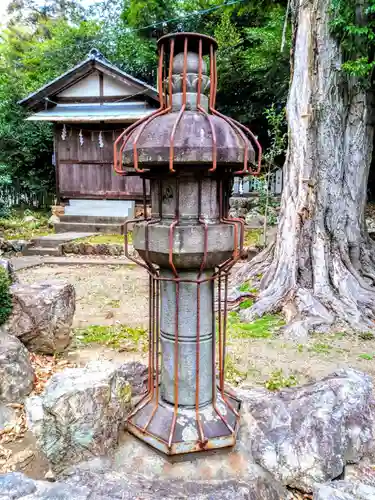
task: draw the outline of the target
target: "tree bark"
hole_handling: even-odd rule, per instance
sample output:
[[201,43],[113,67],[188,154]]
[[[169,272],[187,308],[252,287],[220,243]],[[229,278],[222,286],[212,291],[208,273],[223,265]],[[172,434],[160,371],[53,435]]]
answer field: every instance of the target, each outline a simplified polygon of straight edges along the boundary
[[368,331],[375,327],[375,246],[366,231],[364,214],[368,175],[372,155],[373,139],[373,128],[370,122],[371,110],[370,93],[353,78],[349,78],[341,69],[343,57],[339,43],[330,32],[330,2],[326,0],[292,0],[294,26],[292,53],[292,76],[287,108],[289,132],[289,144],[284,170],[284,187],[281,204],[281,215],[276,242],[237,273],[234,280],[237,284],[262,273],[259,299],[251,309],[242,311],[243,319],[248,320],[265,313],[284,309],[289,324],[288,329],[296,337],[310,330],[322,329],[343,323],[355,330]]

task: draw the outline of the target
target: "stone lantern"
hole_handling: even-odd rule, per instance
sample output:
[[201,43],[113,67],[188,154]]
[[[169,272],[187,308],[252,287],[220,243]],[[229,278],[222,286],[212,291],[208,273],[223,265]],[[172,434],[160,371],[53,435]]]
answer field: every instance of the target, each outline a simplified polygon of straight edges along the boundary
[[[228,218],[229,198],[234,175],[256,175],[260,172],[261,147],[251,132],[244,126],[218,112],[215,108],[217,83],[216,56],[217,42],[210,37],[191,33],[176,33],[161,38],[158,43],[159,55],[158,84],[161,107],[154,113],[131,126],[115,141],[115,170],[122,175],[141,175],[144,180],[144,218],[127,222],[125,242],[127,256],[146,269],[150,278],[149,325],[149,364],[148,393],[127,418],[128,430],[142,440],[169,455],[234,446],[239,423],[241,402],[224,385],[225,372],[228,275],[240,255],[244,233],[243,220]],[[130,223],[133,228],[133,244],[142,260],[137,260],[128,253],[127,232]],[[146,215],[146,181],[150,184],[151,216]],[[254,145],[258,148],[257,168],[251,168],[255,158]]]

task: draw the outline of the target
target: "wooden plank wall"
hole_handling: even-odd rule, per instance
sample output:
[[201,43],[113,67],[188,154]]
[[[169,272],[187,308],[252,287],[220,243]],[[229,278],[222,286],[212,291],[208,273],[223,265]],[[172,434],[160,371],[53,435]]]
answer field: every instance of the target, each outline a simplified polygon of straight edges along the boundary
[[102,131],[103,148],[99,146],[99,136],[100,128],[93,130],[93,124],[90,130],[82,129],[83,145],[81,145],[79,136],[80,130],[79,125],[71,129],[67,124],[67,136],[65,140],[61,139],[62,126],[55,126],[55,146],[58,192],[60,198],[79,199],[87,198],[94,199],[123,199],[142,200],[143,195],[142,186],[142,180],[137,176],[122,177],[116,174],[113,167],[113,146],[115,140],[121,132],[120,126],[116,124],[114,129]]

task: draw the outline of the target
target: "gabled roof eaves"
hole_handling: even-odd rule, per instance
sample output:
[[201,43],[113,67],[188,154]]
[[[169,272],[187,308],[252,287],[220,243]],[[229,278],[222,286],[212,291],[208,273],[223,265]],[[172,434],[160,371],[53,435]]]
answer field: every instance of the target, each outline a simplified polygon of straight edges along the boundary
[[[158,101],[158,93],[155,88],[121,70],[102,58],[99,59],[91,55],[89,57],[69,70],[40,88],[36,91],[30,94],[25,98],[19,101],[18,104],[31,108],[41,104],[45,98],[60,92],[73,84],[80,73],[82,73],[79,78],[80,79],[84,77],[96,68],[100,69],[101,66],[120,76],[129,80],[145,89],[145,94]],[[85,69],[87,65],[87,72]]]

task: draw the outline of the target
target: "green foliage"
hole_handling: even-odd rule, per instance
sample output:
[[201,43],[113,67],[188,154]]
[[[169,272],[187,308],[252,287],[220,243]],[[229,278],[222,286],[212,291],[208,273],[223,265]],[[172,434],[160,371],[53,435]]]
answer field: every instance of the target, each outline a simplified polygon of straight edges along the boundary
[[[75,243],[81,243],[79,242],[94,244],[105,244],[109,245],[111,244],[124,245],[124,235],[116,234],[108,234],[102,233],[104,234],[95,234],[91,236],[74,240]],[[132,233],[128,233],[128,242],[131,243],[132,241]]]
[[369,83],[371,75],[375,67],[374,55],[375,49],[375,0],[369,0],[360,5],[356,2],[352,0],[331,0],[331,28],[333,33],[337,36],[343,50],[345,59],[342,69],[352,76],[356,76]]
[[298,385],[298,381],[295,375],[290,375],[288,376],[284,375],[283,371],[281,370],[276,370],[272,372],[269,378],[265,383],[266,388],[271,391],[276,391],[280,390],[284,388],[289,388]]
[[4,267],[0,266],[0,325],[4,324],[9,317],[12,311],[12,299],[10,293],[10,280],[7,272]]
[[247,373],[239,369],[236,365],[234,360],[232,356],[228,355],[225,358],[225,367],[224,371],[225,375],[225,380],[230,383],[234,385],[237,385],[242,382],[247,378]]
[[[156,78],[156,38],[165,33],[178,30],[197,31],[216,36],[219,42],[218,63],[220,79],[219,83],[218,108],[245,123],[251,123],[265,146],[268,141],[263,110],[274,102],[282,108],[286,100],[289,73],[288,46],[281,55],[280,46],[286,1],[260,0],[233,5],[213,10],[201,15],[194,15],[195,11],[217,6],[217,0],[104,0],[84,8],[79,0],[47,0],[42,4],[36,0],[12,0],[9,9],[9,21],[0,34],[0,187],[12,184],[37,192],[55,189],[54,169],[51,164],[52,142],[52,128],[49,124],[24,121],[26,113],[16,102],[84,59],[91,48],[96,47],[110,60],[124,70],[154,85]],[[172,22],[154,28],[152,24],[174,17]],[[138,29],[152,25],[146,29]]]
[[[0,211],[0,232],[3,233],[4,237],[9,240],[16,239],[30,240],[32,237],[43,236],[51,233],[52,231],[48,226],[48,220],[49,216],[47,212],[42,211],[20,210],[10,210],[8,209],[2,218]],[[27,222],[25,220],[25,216],[31,216],[35,219]]]
[[258,244],[261,236],[262,231],[259,229],[248,229],[250,230],[245,230],[244,241],[244,245],[245,247],[254,246]]

